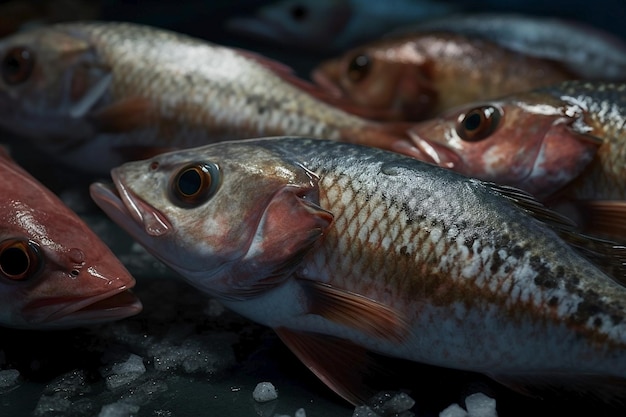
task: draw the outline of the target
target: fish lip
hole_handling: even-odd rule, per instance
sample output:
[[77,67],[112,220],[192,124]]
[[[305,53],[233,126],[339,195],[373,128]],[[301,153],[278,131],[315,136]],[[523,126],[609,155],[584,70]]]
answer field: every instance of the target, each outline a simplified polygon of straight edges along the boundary
[[410,130],[409,133],[413,143],[424,156],[425,161],[448,169],[455,169],[460,165],[461,161],[460,157],[451,148],[439,143],[430,141],[421,136],[414,130]]
[[114,210],[105,210],[106,213],[116,221],[127,224],[126,215],[129,215],[134,221],[135,225],[141,226],[148,235],[155,237],[163,236],[171,232],[173,228],[171,223],[165,215],[126,187],[125,187],[119,174],[113,168],[111,175],[114,186],[109,186],[102,183],[95,183],[90,186],[90,193],[95,202],[102,208],[101,203],[109,204]]
[[64,307],[47,316],[37,320],[37,324],[48,324],[52,327],[58,327],[69,326],[79,323],[86,323],[93,324],[126,318],[137,314],[142,311],[143,307],[141,301],[129,290],[134,286],[134,282],[130,285],[125,285],[104,293],[86,298],[67,299],[57,298],[51,298],[34,301],[24,306],[24,310],[28,316],[28,311],[35,311],[40,308],[57,303],[64,303]]
[[332,81],[331,77],[327,76],[322,72],[321,68],[317,68],[311,73],[311,77],[314,82],[318,85],[328,94],[336,98],[342,98],[345,96],[344,92],[337,84]]

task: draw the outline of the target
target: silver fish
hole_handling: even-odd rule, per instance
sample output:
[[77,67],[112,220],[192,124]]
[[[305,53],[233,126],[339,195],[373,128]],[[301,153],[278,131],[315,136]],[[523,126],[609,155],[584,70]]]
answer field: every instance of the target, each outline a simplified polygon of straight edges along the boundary
[[197,146],[221,140],[289,134],[358,142],[374,146],[388,147],[397,140],[406,141],[408,152],[411,148],[403,126],[378,124],[348,114],[316,98],[323,96],[315,87],[297,78],[283,65],[250,52],[225,47],[165,30],[127,23],[88,22],[52,25],[13,35],[0,41],[0,126],[20,136],[30,139],[35,146],[78,168],[97,173],[105,173],[125,161],[153,155],[168,150]]
[[[569,236],[585,247],[584,237],[576,235],[567,221],[543,207],[522,191],[477,180],[397,154],[361,146],[300,138],[272,138],[222,143],[158,156],[152,159],[129,163],[111,170],[115,187],[100,183],[92,184],[91,196],[108,215],[150,251],[201,290],[220,299],[228,308],[274,329],[303,362],[336,392],[355,404],[365,400],[367,389],[358,378],[360,371],[377,367],[366,356],[367,351],[434,365],[480,372],[521,390],[544,384],[572,386],[595,392],[614,389],[611,380],[626,378],[626,288],[603,272],[558,235]],[[620,267],[624,257],[613,259]]]

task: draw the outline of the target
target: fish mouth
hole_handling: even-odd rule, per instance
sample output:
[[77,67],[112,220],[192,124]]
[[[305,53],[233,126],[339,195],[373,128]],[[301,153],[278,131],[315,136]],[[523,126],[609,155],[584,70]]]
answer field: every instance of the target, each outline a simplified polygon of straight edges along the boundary
[[454,169],[459,167],[462,161],[458,154],[448,147],[439,143],[433,142],[426,139],[417,133],[414,129],[411,129],[407,132],[413,143],[423,155],[422,160],[448,169]]
[[[328,94],[336,98],[342,98],[345,96],[343,91],[334,80],[338,80],[338,70],[337,66],[329,62],[327,63],[322,63],[320,67],[316,69],[311,73],[311,77],[315,83],[319,86]],[[324,71],[332,74],[332,76],[327,75]]]
[[131,234],[136,239],[142,241],[141,236],[147,233],[149,236],[158,237],[163,236],[171,232],[173,229],[172,225],[165,215],[124,186],[118,174],[113,170],[111,173],[114,185],[101,183],[95,183],[90,186],[90,195],[95,202],[110,218],[121,226]]
[[35,316],[37,311],[53,305],[63,305],[65,306],[43,318],[30,320],[46,327],[72,327],[82,325],[89,325],[118,320],[135,315],[141,312],[143,307],[141,301],[129,290],[134,284],[130,286],[123,286],[95,296],[71,300],[60,298],[52,298],[35,301],[26,305],[24,311],[26,316]]

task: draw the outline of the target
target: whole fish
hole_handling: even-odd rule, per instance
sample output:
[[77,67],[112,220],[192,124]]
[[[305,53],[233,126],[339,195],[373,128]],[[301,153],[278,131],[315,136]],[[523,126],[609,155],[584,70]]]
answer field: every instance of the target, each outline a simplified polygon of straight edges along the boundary
[[2,180],[0,187],[0,325],[9,327],[43,329],[88,325],[124,318],[141,312],[142,305],[129,290],[135,283],[133,278],[103,242],[68,208],[51,192],[10,159],[6,151],[0,149],[0,169]]
[[341,50],[363,41],[375,38],[399,26],[429,18],[441,16],[460,9],[458,5],[448,2],[428,0],[393,0],[382,2],[373,2],[365,0],[280,0],[260,7],[253,17],[236,17],[226,21],[226,27],[231,31],[274,43],[321,51]]
[[[517,52],[561,63],[570,70],[582,78],[609,81],[626,80],[626,41],[612,34],[583,22],[551,17],[545,17],[515,13],[497,13],[483,12],[451,15],[420,22],[410,27],[403,28],[397,31],[407,33],[444,31],[472,37],[480,37]],[[586,17],[581,13],[580,18]]]
[[388,147],[397,140],[409,141],[403,126],[378,124],[347,114],[315,98],[316,89],[292,75],[286,67],[251,53],[220,46],[164,30],[126,23],[91,23],[60,24],[19,33],[0,41],[1,72],[0,83],[0,126],[33,141],[34,145],[76,167],[100,174],[125,161],[155,154],[163,151],[237,138],[291,134],[350,141],[362,141],[369,145]]
[[379,120],[423,120],[464,103],[497,97],[506,94],[552,84],[577,77],[559,63],[511,50],[490,40],[453,33],[432,31],[426,32],[410,33],[387,37],[353,49],[336,58],[323,62],[313,70],[312,76],[318,85],[337,98],[337,105],[353,113]]
[[[601,271],[556,234],[572,234],[569,223],[547,210],[522,191],[477,180],[399,154],[351,144],[296,138],[269,138],[215,144],[128,163],[112,170],[114,187],[98,182],[91,186],[91,196],[108,215],[150,251],[201,290],[220,299],[228,308],[274,329],[301,360],[326,383],[345,398],[357,404],[368,396],[359,372],[376,368],[366,351],[442,366],[481,372],[517,388],[545,384],[571,386],[606,394],[620,389],[609,381],[626,378],[626,288]],[[613,259],[622,267],[623,257]]]
[[588,232],[626,242],[626,115],[626,83],[569,81],[563,83],[490,101],[467,104],[431,120],[418,123],[412,132],[417,147],[433,162],[470,176],[523,188],[548,203],[560,206]]

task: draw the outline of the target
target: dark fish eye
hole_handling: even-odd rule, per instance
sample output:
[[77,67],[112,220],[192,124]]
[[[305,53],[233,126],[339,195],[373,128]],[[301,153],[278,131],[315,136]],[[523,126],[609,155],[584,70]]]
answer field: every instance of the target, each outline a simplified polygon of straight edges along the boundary
[[305,20],[308,16],[308,10],[306,6],[299,4],[295,4],[290,10],[291,17],[296,21],[301,21]]
[[368,75],[371,68],[371,60],[369,56],[365,54],[358,54],[349,62],[347,74],[349,79],[353,82],[358,82],[364,79]]
[[44,260],[40,248],[35,242],[24,239],[8,239],[0,242],[0,276],[13,281],[24,281],[33,278],[43,268]]
[[219,168],[216,164],[201,162],[197,162],[185,166],[177,172],[172,181],[170,188],[171,197],[175,203],[182,207],[193,207],[201,204],[208,200],[215,192],[219,185],[221,179]]
[[473,109],[463,114],[461,114],[457,122],[456,131],[459,137],[464,141],[475,142],[485,139],[497,129],[502,115],[499,108],[492,106],[482,106]]
[[29,49],[25,47],[13,47],[7,51],[2,61],[2,66],[1,71],[4,82],[9,85],[18,85],[28,80],[34,70],[35,57],[34,53]]

